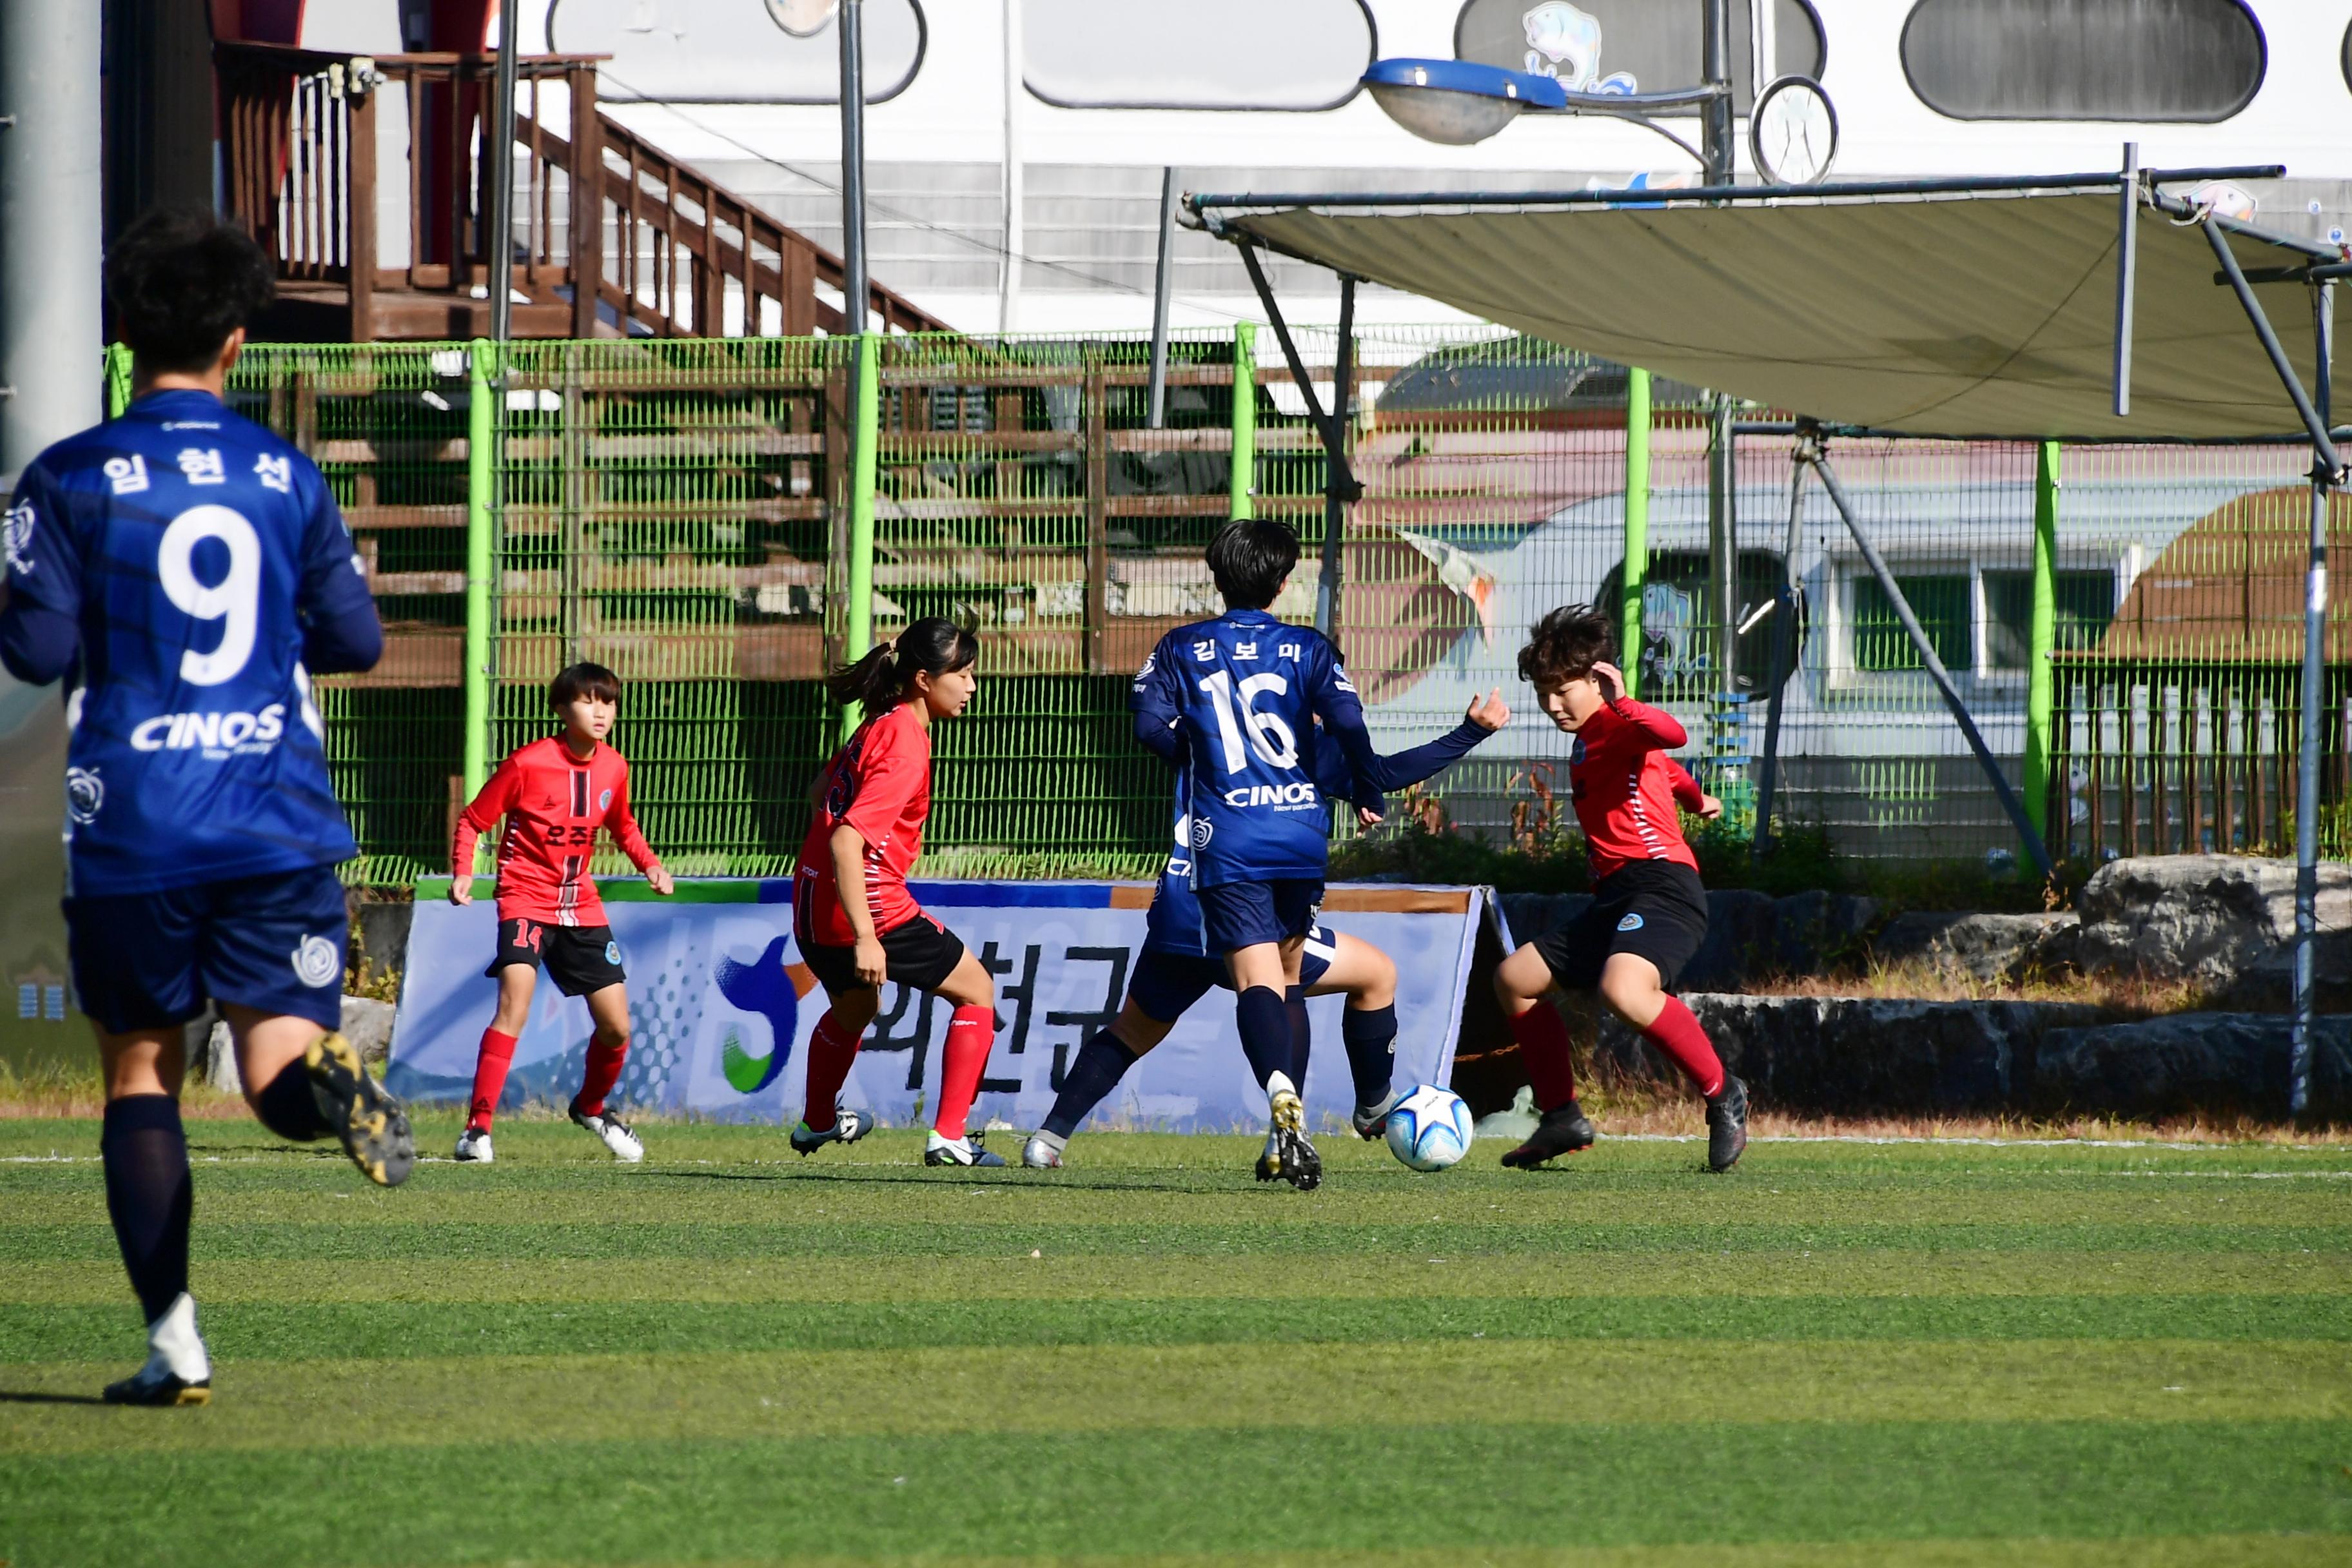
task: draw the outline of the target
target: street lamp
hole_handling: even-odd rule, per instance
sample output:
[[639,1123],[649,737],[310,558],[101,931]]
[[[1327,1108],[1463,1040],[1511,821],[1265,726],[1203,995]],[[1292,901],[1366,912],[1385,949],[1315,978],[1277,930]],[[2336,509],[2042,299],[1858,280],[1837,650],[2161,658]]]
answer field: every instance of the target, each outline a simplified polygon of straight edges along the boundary
[[1710,178],[1728,177],[1727,158],[1719,172],[1714,158],[1650,118],[1650,113],[1702,107],[1730,97],[1730,85],[1721,81],[1663,92],[1574,92],[1551,77],[1458,59],[1398,58],[1375,62],[1361,79],[1374,100],[1399,125],[1423,139],[1452,145],[1473,144],[1495,134],[1524,112],[1606,115],[1636,122],[1672,142],[1709,172]]

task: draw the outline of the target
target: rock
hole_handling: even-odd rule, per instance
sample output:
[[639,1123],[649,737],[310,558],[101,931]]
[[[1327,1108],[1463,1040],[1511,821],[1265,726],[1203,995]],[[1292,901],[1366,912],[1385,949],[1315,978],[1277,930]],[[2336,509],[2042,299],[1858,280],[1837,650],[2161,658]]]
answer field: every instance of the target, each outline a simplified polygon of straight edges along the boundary
[[359,1051],[362,1060],[378,1068],[388,1056],[395,1005],[387,1002],[347,995],[342,998],[341,1031]]
[[1877,900],[1863,896],[1833,895],[1822,889],[1785,896],[1775,904],[1772,962],[1781,973],[1795,975],[1812,975],[1856,953],[1878,912]]
[[2048,963],[2044,951],[2079,923],[2075,916],[2062,912],[2035,914],[1914,912],[1896,917],[1873,944],[1874,956],[1885,963],[1917,962],[1987,982],[2019,978],[2028,968]]
[[[2037,1073],[2044,1108],[2135,1116],[2160,1116],[2236,1110],[2278,1119],[2289,1112],[2290,1031],[2286,1018],[2246,1014],[2184,1014],[2141,1022],[2052,1029],[2042,1043]],[[2314,1039],[2310,1110],[2317,1115],[2342,1114],[2352,1108],[2352,1017],[2335,1016],[2318,1019]]]
[[359,904],[356,917],[359,927],[359,941],[349,959],[356,966],[363,958],[378,971],[404,970],[415,905],[411,901],[367,901]]
[[1777,909],[1775,900],[1761,892],[1745,889],[1709,890],[1709,915],[1706,934],[1678,980],[1678,990],[1715,991],[1736,987],[1772,966],[1776,942]]
[[[1715,1042],[1727,1067],[1747,1080],[1759,1103],[1776,1110],[1843,1114],[1996,1113],[2026,1109],[2037,1100],[2037,1056],[2042,1037],[2056,1027],[2096,1025],[2102,1013],[2088,1005],[1698,994],[1683,997]],[[1612,1016],[1603,1016],[1600,1051],[1622,1066],[1671,1080],[1677,1075],[1641,1037]]]
[[[220,1092],[242,1095],[243,1085],[228,1026],[211,1008],[185,1026],[184,1037],[188,1073]],[[359,1050],[362,1057],[379,1074],[388,1055],[394,1008],[390,1003],[347,995],[341,999],[341,1030]]]
[[[2086,973],[2138,973],[2151,978],[2196,982],[2218,991],[2283,978],[2291,965],[2295,868],[2292,861],[2200,855],[2116,860],[2095,874],[2076,899],[2082,923],[2075,960]],[[2317,975],[2334,987],[2352,984],[2352,866],[2324,862],[2319,868]]]

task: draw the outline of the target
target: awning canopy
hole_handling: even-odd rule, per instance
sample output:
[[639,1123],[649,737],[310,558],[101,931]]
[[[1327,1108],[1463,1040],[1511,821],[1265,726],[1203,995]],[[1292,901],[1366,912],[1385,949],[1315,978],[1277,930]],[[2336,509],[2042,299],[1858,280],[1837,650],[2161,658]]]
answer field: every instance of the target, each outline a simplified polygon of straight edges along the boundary
[[[2111,413],[2121,199],[2113,180],[2102,187],[1944,193],[1895,189],[1862,195],[1626,206],[1594,201],[1475,205],[1454,197],[1198,197],[1196,207],[1220,233],[1431,299],[1559,343],[1824,421],[1921,435],[2101,439],[2200,439],[2297,435],[2304,428],[2199,226],[2140,206],[2129,417]],[[2316,363],[2310,284],[2260,282],[2255,291],[2306,387]],[[2315,247],[2239,226],[2231,231],[2233,252],[2249,273],[2336,258]],[[2337,354],[2336,412],[2352,411],[2352,354]]]

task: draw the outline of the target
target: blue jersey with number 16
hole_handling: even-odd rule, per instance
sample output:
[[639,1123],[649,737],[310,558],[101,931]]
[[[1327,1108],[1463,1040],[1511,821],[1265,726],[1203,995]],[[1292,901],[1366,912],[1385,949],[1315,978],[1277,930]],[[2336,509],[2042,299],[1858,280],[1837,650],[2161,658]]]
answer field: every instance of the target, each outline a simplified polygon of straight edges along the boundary
[[68,892],[90,897],[136,894],[340,862],[357,851],[331,788],[304,662],[306,643],[366,649],[338,667],[372,664],[381,638],[352,541],[319,470],[297,449],[200,390],[166,390],[140,398],[123,416],[54,445],[26,469],[5,524],[11,616],[43,616],[70,650],[68,779]]
[[1182,749],[1178,807],[1192,823],[1192,881],[1202,888],[1239,881],[1323,878],[1328,865],[1328,812],[1317,765],[1317,749],[1339,743],[1360,774],[1370,776],[1375,762],[1357,693],[1330,644],[1317,632],[1281,622],[1264,610],[1234,610],[1216,619],[1179,627],[1163,637],[1136,679],[1131,701],[1139,738],[1165,756]]

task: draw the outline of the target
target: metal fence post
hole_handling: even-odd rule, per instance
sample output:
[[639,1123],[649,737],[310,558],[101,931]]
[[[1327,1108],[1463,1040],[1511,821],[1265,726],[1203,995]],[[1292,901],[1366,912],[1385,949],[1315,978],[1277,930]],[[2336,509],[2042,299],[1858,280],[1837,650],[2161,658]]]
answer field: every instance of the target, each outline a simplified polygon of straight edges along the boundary
[[2038,444],[2037,454],[2025,744],[2021,787],[2025,814],[2047,843],[2053,830],[2049,819],[2056,613],[2054,583],[2058,492],[2060,481],[2061,445],[2047,439]]
[[121,417],[131,401],[132,372],[132,354],[127,344],[117,342],[108,345],[105,353],[104,367],[105,387],[105,415],[108,419]]
[[495,347],[486,340],[475,339],[468,356],[468,447],[463,709],[465,724],[462,758],[463,787],[469,800],[487,782],[490,718],[491,601],[494,564],[495,408],[493,385],[498,379]]
[[1229,517],[1241,520],[1254,516],[1256,416],[1255,396],[1255,323],[1245,321],[1235,323],[1234,335]]
[[1652,390],[1650,372],[1632,367],[1627,374],[1627,409],[1621,605],[1622,664],[1628,696],[1638,696],[1643,641],[1643,595],[1646,579],[1651,464]]
[[[878,336],[863,331],[856,336],[854,400],[854,445],[851,462],[845,626],[844,662],[854,663],[873,647],[872,624],[875,510],[879,397]],[[845,707],[841,716],[841,735],[845,741],[865,716]]]

